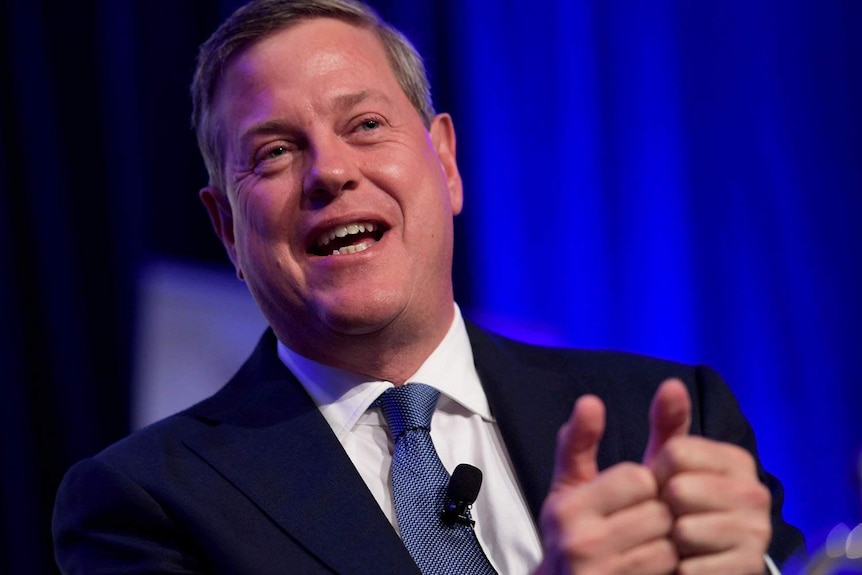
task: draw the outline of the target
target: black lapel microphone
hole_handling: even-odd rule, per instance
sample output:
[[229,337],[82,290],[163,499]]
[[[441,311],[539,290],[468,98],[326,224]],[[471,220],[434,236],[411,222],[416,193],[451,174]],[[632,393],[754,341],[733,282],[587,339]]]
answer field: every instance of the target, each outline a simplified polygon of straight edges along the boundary
[[471,505],[475,502],[481,487],[483,477],[481,470],[474,466],[462,463],[457,466],[453,472],[448,487],[446,501],[441,516],[444,523],[451,526],[455,523],[472,526],[476,523],[467,515]]

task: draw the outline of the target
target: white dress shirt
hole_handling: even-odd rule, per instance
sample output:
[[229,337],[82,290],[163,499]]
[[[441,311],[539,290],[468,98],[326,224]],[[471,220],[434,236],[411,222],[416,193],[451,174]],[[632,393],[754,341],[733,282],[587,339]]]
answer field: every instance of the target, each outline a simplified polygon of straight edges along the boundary
[[[460,311],[456,305],[453,323],[444,339],[408,382],[425,383],[442,392],[432,419],[431,436],[443,464],[450,473],[460,463],[470,463],[483,471],[483,484],[472,511],[477,536],[491,563],[500,574],[515,575],[531,573],[541,560],[541,543],[496,423],[490,412],[489,406],[473,362],[472,350]],[[393,448],[385,420],[379,409],[368,409],[376,398],[394,384],[361,374],[326,366],[297,354],[279,342],[278,349],[279,357],[303,385],[317,405],[393,527],[398,529],[393,500],[390,471]]]

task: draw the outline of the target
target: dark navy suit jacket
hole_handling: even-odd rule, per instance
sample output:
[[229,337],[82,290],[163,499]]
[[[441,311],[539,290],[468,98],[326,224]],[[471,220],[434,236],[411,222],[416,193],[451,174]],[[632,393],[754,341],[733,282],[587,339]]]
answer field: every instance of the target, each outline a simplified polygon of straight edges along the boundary
[[[419,571],[312,400],[277,356],[275,336],[268,330],[251,356],[229,383],[214,396],[180,413],[133,434],[99,454],[76,464],[67,474],[57,496],[54,521],[55,555],[64,574],[116,573],[313,574],[411,574]],[[659,383],[673,375],[687,384],[693,403],[692,433],[735,443],[756,454],[754,436],[729,389],[713,371],[631,354],[544,348],[511,341],[468,325],[475,361],[484,388],[534,518],[538,515],[551,481],[557,431],[569,416],[575,399],[586,393],[598,394],[607,404],[607,427],[599,452],[600,469],[625,460],[640,461],[648,436],[648,405]],[[800,533],[781,519],[782,489],[775,479],[761,471],[761,479],[772,489],[774,534],[769,553],[779,563],[804,544]]]

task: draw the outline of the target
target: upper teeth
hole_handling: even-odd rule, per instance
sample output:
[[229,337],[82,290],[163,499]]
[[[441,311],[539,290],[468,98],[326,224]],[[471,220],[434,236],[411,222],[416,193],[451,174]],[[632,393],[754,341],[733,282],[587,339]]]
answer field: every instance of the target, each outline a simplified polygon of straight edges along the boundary
[[332,241],[337,238],[343,238],[349,235],[355,235],[361,233],[375,231],[375,224],[368,222],[358,222],[336,227],[327,234],[325,232],[318,241],[320,246],[326,246]]

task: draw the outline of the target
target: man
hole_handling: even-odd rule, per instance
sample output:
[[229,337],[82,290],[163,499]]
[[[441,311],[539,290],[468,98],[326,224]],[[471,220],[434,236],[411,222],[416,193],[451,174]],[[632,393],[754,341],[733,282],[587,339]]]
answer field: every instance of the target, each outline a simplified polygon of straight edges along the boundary
[[711,371],[631,355],[536,348],[494,336],[464,322],[452,296],[453,218],[463,207],[452,118],[434,114],[422,63],[406,40],[354,0],[258,0],[239,10],[202,46],[193,88],[196,130],[211,182],[199,193],[225,250],[271,325],[253,355],[222,391],[192,408],[133,435],[71,469],[59,491],[55,513],[56,557],[64,573],[416,573],[419,559],[400,542],[405,530],[392,495],[393,442],[377,398],[390,389],[425,383],[441,391],[431,425],[435,448],[449,472],[459,462],[473,463],[485,471],[485,483],[473,509],[479,545],[498,573],[762,573],[802,544],[800,534],[781,519],[781,488],[757,463],[752,433],[725,384]]

